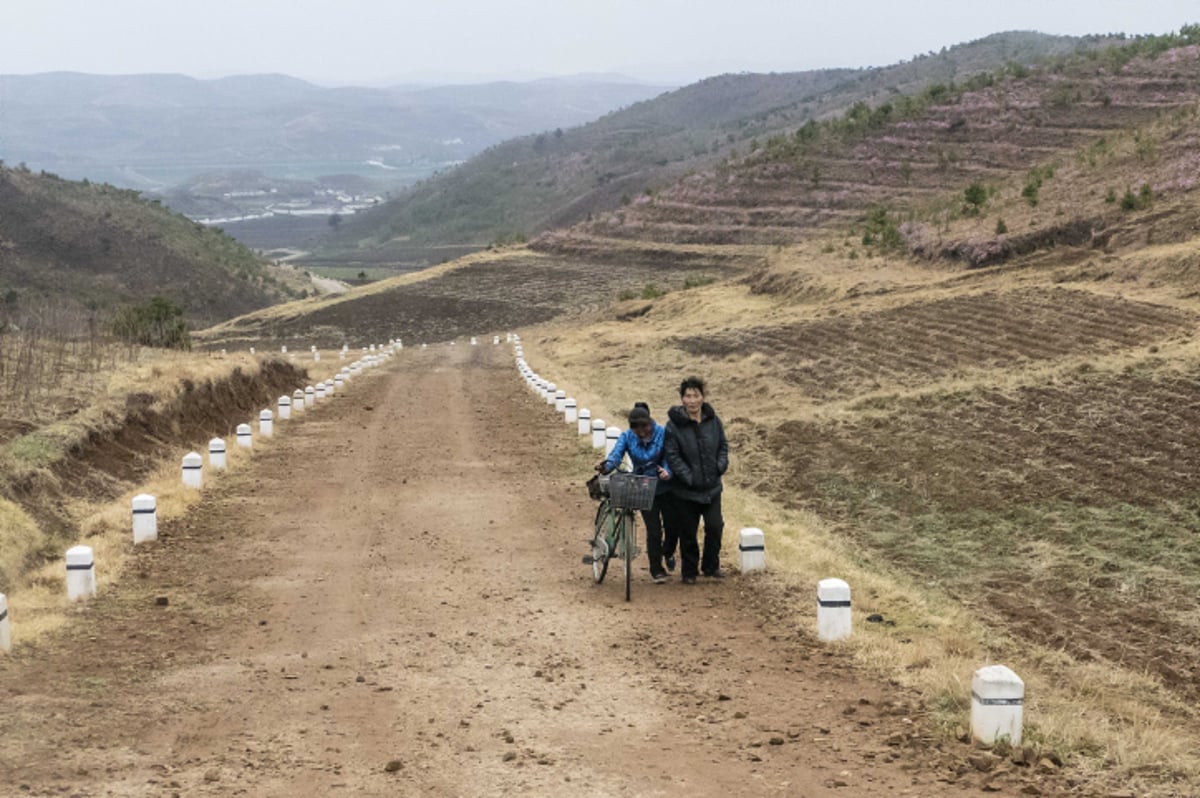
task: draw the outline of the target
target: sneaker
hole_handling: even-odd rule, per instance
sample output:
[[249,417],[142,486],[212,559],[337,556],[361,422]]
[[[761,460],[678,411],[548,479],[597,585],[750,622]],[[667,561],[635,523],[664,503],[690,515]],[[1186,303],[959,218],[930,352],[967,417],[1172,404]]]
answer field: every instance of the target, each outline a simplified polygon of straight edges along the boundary
[[725,577],[725,573],[719,568],[712,572],[703,573],[705,577],[713,579],[722,579]]
[[670,555],[665,558],[665,562],[666,568],[668,572],[674,572],[676,568],[676,559],[674,555]]
[[668,577],[667,577],[666,573],[661,572],[652,574],[652,581],[656,584],[663,584],[667,582]]
[[695,576],[683,576],[681,582],[686,585],[691,585],[696,583],[697,579]]

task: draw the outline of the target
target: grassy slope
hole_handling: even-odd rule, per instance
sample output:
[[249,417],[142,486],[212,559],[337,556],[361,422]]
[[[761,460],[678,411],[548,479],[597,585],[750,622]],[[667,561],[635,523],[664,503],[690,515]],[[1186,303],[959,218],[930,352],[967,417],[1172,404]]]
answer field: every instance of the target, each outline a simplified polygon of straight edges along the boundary
[[17,303],[46,296],[101,310],[162,294],[187,308],[192,323],[208,324],[288,298],[289,294],[268,271],[266,264],[241,245],[216,230],[202,227],[130,192],[109,186],[65,181],[52,175],[36,174],[19,169],[0,169],[0,296],[13,290]]
[[460,167],[425,182],[376,211],[349,221],[323,252],[359,258],[364,250],[401,252],[410,244],[482,244],[580,222],[594,214],[619,207],[623,197],[634,198],[647,189],[660,190],[694,169],[702,169],[747,143],[844,110],[859,101],[877,102],[896,94],[998,68],[1011,60],[1023,63],[1082,47],[1098,46],[1099,41],[1028,33],[999,34],[890,67],[866,70],[846,69],[764,75],[722,75],[607,115],[595,122],[554,135],[530,136],[495,146]]

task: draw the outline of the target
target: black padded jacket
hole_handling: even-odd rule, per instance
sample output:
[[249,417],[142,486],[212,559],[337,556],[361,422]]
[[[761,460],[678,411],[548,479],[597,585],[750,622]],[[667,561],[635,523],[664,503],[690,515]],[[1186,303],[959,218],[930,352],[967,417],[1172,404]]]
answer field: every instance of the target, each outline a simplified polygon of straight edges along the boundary
[[668,412],[664,446],[664,456],[673,475],[670,483],[672,492],[680,498],[701,503],[710,503],[723,489],[721,478],[728,466],[728,445],[722,422],[708,403],[703,403],[700,422],[693,421],[683,406],[672,407]]

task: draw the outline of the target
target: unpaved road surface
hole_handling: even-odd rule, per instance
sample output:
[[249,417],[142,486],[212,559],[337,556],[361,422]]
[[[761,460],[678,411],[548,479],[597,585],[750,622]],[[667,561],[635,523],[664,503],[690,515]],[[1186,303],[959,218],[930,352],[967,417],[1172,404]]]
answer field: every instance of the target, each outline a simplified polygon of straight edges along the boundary
[[639,561],[632,603],[625,603],[619,579],[596,586],[580,560],[593,507],[582,484],[580,444],[546,406],[525,390],[504,347],[458,347],[406,352],[298,421],[280,422],[281,435],[257,452],[252,465],[215,482],[187,517],[163,525],[161,542],[139,548],[120,584],[77,611],[66,631],[0,660],[0,791],[3,795],[366,796],[846,796],[1018,794],[1026,775],[982,774],[962,765],[967,746],[953,754],[931,748],[911,700],[855,673],[843,653],[817,644],[786,609],[812,595],[787,596],[778,580],[733,576],[720,583],[653,585]]

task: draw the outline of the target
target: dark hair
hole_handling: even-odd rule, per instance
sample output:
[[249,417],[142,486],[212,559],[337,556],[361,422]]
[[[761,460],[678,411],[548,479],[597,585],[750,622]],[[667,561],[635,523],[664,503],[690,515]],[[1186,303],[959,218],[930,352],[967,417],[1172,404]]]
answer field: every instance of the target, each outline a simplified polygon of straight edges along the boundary
[[651,420],[650,414],[648,406],[645,402],[637,402],[628,415],[628,419],[630,427],[638,426],[642,423],[649,424]]
[[704,380],[696,376],[689,376],[682,381],[679,391],[681,399],[688,389],[694,389],[700,392],[702,396],[706,393]]

